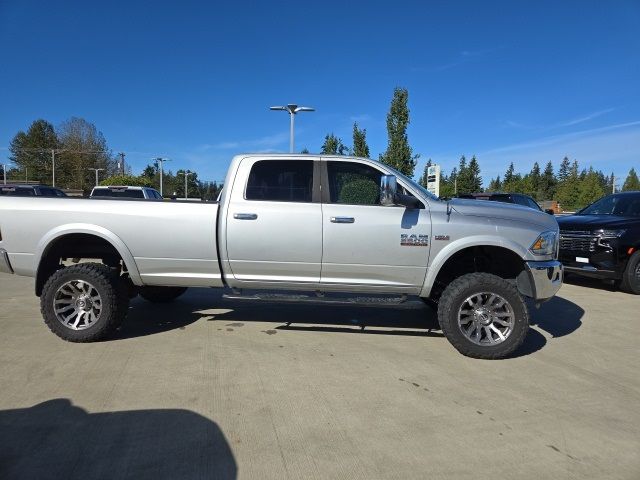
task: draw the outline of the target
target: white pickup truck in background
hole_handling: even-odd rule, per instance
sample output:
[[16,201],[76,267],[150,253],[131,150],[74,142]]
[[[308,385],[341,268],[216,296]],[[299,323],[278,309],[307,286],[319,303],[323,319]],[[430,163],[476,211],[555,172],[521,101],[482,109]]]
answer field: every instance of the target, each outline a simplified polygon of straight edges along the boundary
[[525,295],[540,303],[552,297],[562,285],[562,265],[557,261],[558,225],[553,216],[521,206],[470,200],[442,201],[388,166],[369,159],[338,156],[256,154],[235,156],[231,164],[218,203],[154,202],[115,199],[27,198],[0,197],[0,271],[35,277],[36,295],[40,296],[42,315],[53,332],[66,340],[80,342],[105,339],[125,318],[130,297],[138,293],[150,301],[172,301],[189,287],[215,287],[227,289],[226,297],[264,301],[396,305],[415,295],[437,306],[439,323],[447,339],[463,354],[479,358],[503,358],[521,346],[529,327]]

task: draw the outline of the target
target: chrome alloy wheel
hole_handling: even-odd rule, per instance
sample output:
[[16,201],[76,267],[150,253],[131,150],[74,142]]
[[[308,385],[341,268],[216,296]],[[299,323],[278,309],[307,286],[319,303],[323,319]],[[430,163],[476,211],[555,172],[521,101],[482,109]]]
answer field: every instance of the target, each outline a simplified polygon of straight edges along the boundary
[[496,345],[505,341],[513,331],[515,320],[514,310],[507,300],[495,293],[481,292],[469,296],[461,305],[458,312],[458,326],[465,337],[477,345],[488,346]]
[[80,280],[72,280],[62,285],[56,292],[54,297],[53,306],[57,320],[66,327],[73,330],[83,330],[89,328],[99,320],[102,309],[102,300],[100,295],[96,288],[88,282]]

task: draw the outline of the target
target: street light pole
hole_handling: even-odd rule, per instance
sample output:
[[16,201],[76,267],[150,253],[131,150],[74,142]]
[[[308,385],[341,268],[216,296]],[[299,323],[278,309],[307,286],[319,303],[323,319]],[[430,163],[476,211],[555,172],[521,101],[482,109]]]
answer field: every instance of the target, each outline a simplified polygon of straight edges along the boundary
[[189,199],[188,198],[188,176],[194,173],[189,171],[184,171],[183,174],[184,174],[185,188],[185,200]]
[[104,171],[106,169],[100,168],[88,168],[88,170],[96,171],[95,172],[95,186],[98,186],[99,182],[99,173],[100,171]]
[[52,186],[55,187],[55,149],[51,149],[52,163]]
[[158,157],[153,159],[154,160],[159,163],[160,169],[160,193],[162,197],[163,195],[163,163],[167,161],[171,161],[171,160],[167,158]]
[[3,164],[3,182],[5,186],[7,182],[6,177],[6,164]]
[[288,112],[290,115],[290,153],[294,153],[294,118],[296,114],[300,112],[307,111],[311,112],[316,110],[314,108],[308,107],[299,106],[296,104],[288,104],[285,106],[274,106],[270,107],[270,110],[280,110]]

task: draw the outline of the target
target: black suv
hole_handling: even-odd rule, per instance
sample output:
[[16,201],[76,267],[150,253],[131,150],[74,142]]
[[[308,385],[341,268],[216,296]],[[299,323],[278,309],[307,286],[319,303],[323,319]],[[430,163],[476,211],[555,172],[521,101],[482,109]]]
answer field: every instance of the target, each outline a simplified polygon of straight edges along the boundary
[[0,185],[0,196],[32,196],[55,197],[65,197],[67,196],[63,191],[53,187],[42,185],[25,185],[21,184],[13,185]]
[[498,201],[499,202],[517,204],[529,207],[541,211],[543,211],[534,199],[527,195],[516,193],[486,192],[479,193],[461,194],[457,198],[475,199],[480,200]]
[[598,278],[615,280],[623,290],[640,295],[640,191],[613,194],[602,198],[582,210],[571,216],[557,218],[560,229],[560,250],[559,259],[563,262],[566,273],[573,273]]

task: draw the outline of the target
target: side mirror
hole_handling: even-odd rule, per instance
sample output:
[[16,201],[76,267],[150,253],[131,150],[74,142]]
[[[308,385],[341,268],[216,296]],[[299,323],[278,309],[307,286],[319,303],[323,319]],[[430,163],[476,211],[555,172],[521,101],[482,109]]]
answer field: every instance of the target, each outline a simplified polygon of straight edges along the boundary
[[555,213],[553,209],[545,209],[545,213],[549,214],[550,215],[555,215]]
[[382,175],[380,181],[380,204],[384,206],[392,206],[397,204],[397,178],[393,175]]

